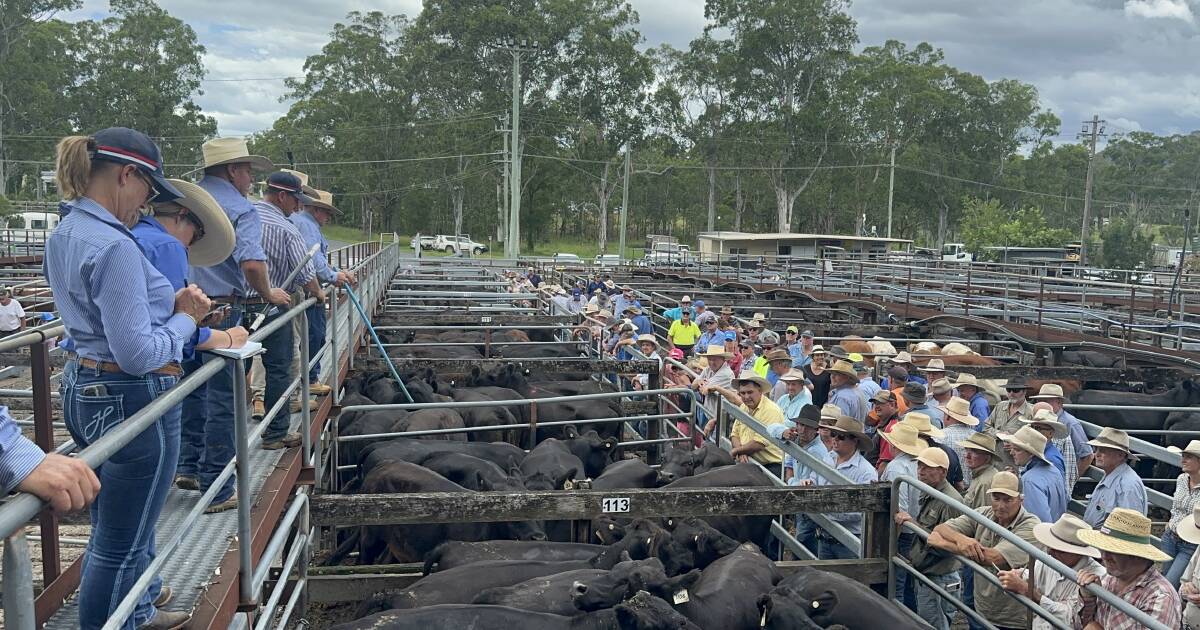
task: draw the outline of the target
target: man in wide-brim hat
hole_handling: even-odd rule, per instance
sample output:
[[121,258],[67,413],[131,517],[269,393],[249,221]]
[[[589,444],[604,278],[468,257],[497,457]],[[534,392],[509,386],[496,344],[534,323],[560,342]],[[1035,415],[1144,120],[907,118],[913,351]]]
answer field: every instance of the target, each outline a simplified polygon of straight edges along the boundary
[[[826,425],[831,437],[832,467],[852,483],[857,484],[875,483],[878,477],[873,467],[863,455],[863,451],[871,446],[870,438],[865,434],[863,424],[848,416],[841,415],[830,425]],[[823,559],[852,559],[856,555],[822,529],[818,533],[818,558]],[[860,513],[848,512],[828,514],[827,517],[841,524],[858,537],[862,537],[862,517]],[[830,481],[815,474],[810,479],[802,481],[796,485],[821,485],[842,484],[846,481]],[[822,409],[822,416],[826,415]]]
[[1029,426],[1024,426],[1014,434],[1000,434],[1000,439],[1010,446],[1010,453],[1020,470],[1025,493],[1025,508],[1036,515],[1044,522],[1054,522],[1066,511],[1068,499],[1066,491],[1064,474],[1045,457],[1046,437]]
[[[1038,563],[1035,568],[1034,579],[1030,581],[1027,568],[999,572],[998,577],[1004,589],[1042,603],[1049,610],[1065,625],[1071,625],[1082,607],[1078,584],[1042,563]],[[1095,560],[1101,557],[1100,551],[1082,542],[1078,535],[1080,531],[1091,530],[1086,522],[1071,514],[1065,514],[1053,523],[1039,523],[1033,527],[1034,537],[1045,549],[1050,556],[1078,573],[1092,573],[1102,576],[1106,574],[1104,567]],[[1048,630],[1053,627],[1048,621],[1035,616],[1032,630]]]
[[974,433],[961,443],[963,450],[963,465],[970,470],[970,482],[967,489],[963,494],[964,502],[973,508],[978,509],[988,504],[987,491],[991,484],[992,477],[998,470],[995,466],[995,462],[1001,461],[996,446],[996,441],[994,437],[985,433]]
[[717,412],[720,401],[720,392],[731,387],[735,376],[728,362],[732,357],[731,353],[724,351],[722,345],[710,345],[698,356],[707,364],[692,382],[692,387],[697,390],[704,399],[704,412],[707,419],[704,429],[705,435],[712,435],[717,426]]
[[944,361],[939,358],[935,358],[928,361],[924,367],[919,368],[919,371],[923,373],[930,383],[946,376],[946,371]]
[[[1082,530],[1077,533],[1081,542],[1101,550],[1101,560],[1108,573],[1104,578],[1088,572],[1077,575],[1081,587],[1097,583],[1103,588],[1117,595],[1156,621],[1169,628],[1181,628],[1181,604],[1179,594],[1157,568],[1157,563],[1171,558],[1157,548],[1151,535],[1151,521],[1147,516],[1126,508],[1117,508],[1111,512],[1098,530]],[[1143,626],[1127,615],[1088,591],[1081,588],[1082,606],[1076,624],[1085,628],[1139,628]]]
[[1127,508],[1145,514],[1148,506],[1145,486],[1138,475],[1128,463],[1137,457],[1130,451],[1128,434],[1119,429],[1104,427],[1095,440],[1087,442],[1096,449],[1096,464],[1105,474],[1092,493],[1083,516],[1085,521],[1098,528],[1115,508]]
[[[785,424],[785,419],[782,411],[767,395],[771,387],[770,383],[764,378],[751,370],[744,370],[734,381],[736,392],[726,390],[721,393],[729,400],[740,405],[740,410],[749,415],[769,432],[771,425]],[[730,438],[733,448],[730,452],[739,462],[747,462],[753,459],[763,464],[781,464],[783,460],[782,450],[777,447],[763,434],[750,427],[739,418],[733,424]]]
[[866,399],[858,389],[858,375],[849,361],[839,360],[827,370],[830,376],[830,389],[827,402],[838,406],[847,415],[864,424],[869,410]]

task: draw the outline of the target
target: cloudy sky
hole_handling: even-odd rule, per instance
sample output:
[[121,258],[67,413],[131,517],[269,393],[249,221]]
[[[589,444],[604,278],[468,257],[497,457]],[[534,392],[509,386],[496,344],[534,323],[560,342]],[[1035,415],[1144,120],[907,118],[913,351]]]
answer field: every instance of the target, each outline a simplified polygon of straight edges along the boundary
[[[1096,113],[1107,120],[1110,134],[1142,129],[1162,134],[1186,132],[1200,127],[1200,72],[1194,62],[1200,55],[1200,33],[1196,18],[1200,0],[1007,0],[1001,3],[982,0],[855,0],[849,9],[857,21],[862,46],[895,39],[911,43],[926,41],[945,50],[947,63],[990,79],[1013,78],[1034,84],[1045,104],[1063,119],[1063,141],[1071,141],[1083,120]],[[223,81],[219,79],[271,78],[300,75],[305,57],[320,50],[333,24],[351,10],[377,10],[416,16],[420,0],[331,0],[157,0],[164,9],[191,24],[208,50],[205,60],[210,74],[197,103],[218,120],[222,135],[240,135],[268,128],[288,107],[279,101],[283,81]],[[630,0],[641,16],[640,29],[649,47],[666,42],[682,48],[704,27],[703,0]],[[87,0],[74,17],[97,17],[107,13],[108,0]]]

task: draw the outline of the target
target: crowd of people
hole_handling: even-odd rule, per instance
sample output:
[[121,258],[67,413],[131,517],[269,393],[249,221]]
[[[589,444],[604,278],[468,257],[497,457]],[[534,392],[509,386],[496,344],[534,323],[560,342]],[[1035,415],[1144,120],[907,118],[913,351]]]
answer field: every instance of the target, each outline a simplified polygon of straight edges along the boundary
[[[780,470],[788,485],[831,485],[813,461],[857,484],[912,477],[978,512],[973,519],[913,485],[900,485],[898,553],[931,583],[959,597],[985,620],[1001,628],[1025,628],[1029,610],[1011,595],[1024,595],[1066,625],[1087,630],[1122,630],[1141,626],[1125,613],[1096,597],[1087,585],[1097,583],[1168,627],[1200,627],[1200,561],[1196,560],[1200,512],[1200,440],[1180,451],[1183,464],[1174,496],[1171,517],[1160,543],[1151,538],[1145,487],[1131,465],[1137,458],[1124,431],[1108,428],[1089,441],[1079,420],[1063,408],[1066,397],[1060,385],[1046,384],[1035,390],[1020,376],[1006,381],[1007,399],[991,405],[978,378],[964,371],[951,378],[942,359],[931,359],[919,368],[909,352],[901,352],[873,366],[886,377],[876,383],[866,357],[815,343],[813,332],[788,326],[783,339],[767,328],[763,312],[740,320],[729,307],[699,311],[686,295],[677,306],[662,312],[663,345],[646,334],[646,348],[688,365],[695,377],[672,373],[676,383],[694,388],[703,403],[698,431],[704,439],[717,440],[719,401],[726,400],[763,427],[771,438],[793,443],[808,456],[803,460],[783,451],[774,440],[736,419],[726,432],[735,458]],[[936,629],[947,630],[959,611],[924,582],[898,571],[896,597]],[[794,522],[796,538],[823,560],[855,557],[834,533],[819,527],[809,515],[797,514]],[[1077,582],[1038,562],[1029,576],[1030,557],[1021,549],[978,522],[986,518],[1079,573]],[[584,311],[596,323],[591,333],[611,340],[605,347],[617,350],[636,333],[630,320],[611,318],[612,312]],[[1104,473],[1079,516],[1067,511],[1074,486],[1093,464]],[[595,284],[596,295],[640,307],[629,287],[618,289],[606,278]],[[862,514],[838,513],[825,515],[856,537],[862,534]],[[1053,627],[1035,617],[1034,628]],[[983,627],[967,616],[968,627]],[[916,525],[924,535],[902,526]]]
[[[85,449],[113,431],[207,361],[225,361],[208,350],[239,349],[247,343],[253,319],[266,327],[308,296],[317,300],[305,313],[311,349],[323,347],[325,336],[324,284],[354,284],[354,275],[329,265],[328,244],[318,229],[340,213],[330,193],[312,188],[305,173],[276,168],[267,158],[250,154],[242,138],[218,138],[203,144],[202,178],[196,183],[165,177],[159,147],[146,134],[127,128],[109,128],[91,135],[66,137],[57,146],[56,175],[61,194],[60,223],[47,239],[43,269],[65,329],[65,362],[60,388],[65,424],[76,445]],[[101,628],[155,557],[155,526],[171,485],[199,494],[210,489],[234,455],[234,363],[227,362],[220,372],[163,414],[94,471],[79,459],[44,453],[23,436],[5,407],[0,407],[0,481],[5,491],[22,490],[43,498],[58,512],[90,507],[91,535],[84,556],[78,599],[79,628]],[[263,338],[260,380],[265,399],[245,414],[259,419],[280,400],[294,377],[308,378],[314,396],[331,391],[317,380],[320,366],[299,366],[298,317]],[[163,610],[173,591],[156,576],[143,593],[124,628],[184,628],[190,613]],[[281,410],[262,432],[261,449],[272,450],[298,446],[300,434],[290,431],[291,414]],[[231,476],[204,510],[209,515],[238,507]],[[0,297],[0,309],[19,312],[19,308],[5,290]],[[259,201],[249,198],[256,181],[263,187]],[[292,400],[290,411],[314,402]]]

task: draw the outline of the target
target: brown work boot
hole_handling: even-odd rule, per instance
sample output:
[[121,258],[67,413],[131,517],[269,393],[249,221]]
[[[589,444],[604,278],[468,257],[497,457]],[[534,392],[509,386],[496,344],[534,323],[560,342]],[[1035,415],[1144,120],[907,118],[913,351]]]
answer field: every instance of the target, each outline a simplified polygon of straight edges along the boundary
[[332,390],[331,386],[321,383],[310,383],[309,390],[311,395],[322,396],[329,394]]
[[257,399],[253,401],[252,414],[252,418],[255,420],[260,420],[266,415],[265,405],[263,401]]
[[236,493],[224,501],[212,504],[204,510],[204,513],[209,514],[218,513],[237,508],[238,503]]
[[[301,413],[301,407],[298,399],[290,401],[290,413]],[[316,401],[310,399],[308,402],[310,412],[316,411],[319,405]]]
[[175,630],[184,628],[190,620],[191,615],[187,612],[178,612],[158,610],[153,618],[148,622],[140,626],[138,630]]
[[175,477],[174,482],[177,487],[184,490],[200,490],[200,485],[197,477],[189,475],[182,475],[182,474]]
[[301,442],[301,435],[293,432],[269,441],[264,441],[261,447],[264,450],[276,450],[284,448],[293,448],[299,446]]
[[153,605],[156,608],[160,608],[170,602],[173,596],[173,590],[168,586],[162,586],[160,590],[160,595],[154,600]]

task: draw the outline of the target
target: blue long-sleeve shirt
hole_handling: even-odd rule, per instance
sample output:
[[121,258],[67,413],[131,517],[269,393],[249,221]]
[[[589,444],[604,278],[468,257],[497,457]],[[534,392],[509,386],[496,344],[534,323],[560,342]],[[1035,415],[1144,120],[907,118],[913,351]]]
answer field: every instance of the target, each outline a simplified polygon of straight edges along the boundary
[[85,197],[66,203],[71,209],[47,240],[43,269],[68,335],[80,357],[115,363],[127,374],[142,375],[181,359],[184,345],[196,330],[196,325],[188,315],[174,313],[175,291],[170,282],[146,260],[130,231],[109,212],[93,200]]
[[1064,476],[1055,466],[1035,457],[1027,464],[1022,472],[1022,480],[1025,509],[1047,523],[1055,522],[1066,511],[1068,501]]
[[7,494],[23,481],[45,458],[45,453],[31,441],[23,436],[18,425],[9,413],[7,406],[0,406],[0,492]]
[[1084,520],[1094,527],[1099,528],[1115,508],[1123,507],[1146,515],[1148,506],[1145,486],[1135,471],[1127,464],[1122,464],[1110,473],[1106,474],[1097,485],[1090,498],[1083,516]]
[[[186,285],[189,268],[186,249],[182,243],[168,233],[161,223],[152,217],[142,217],[131,231],[143,253],[152,266],[165,276],[176,292]],[[192,335],[184,346],[182,358],[186,360],[194,357],[196,345],[206,342],[212,334],[208,327],[201,327]]]
[[338,269],[329,264],[328,259],[329,246],[328,242],[321,233],[319,225],[314,217],[304,210],[292,214],[289,218],[299,231],[304,241],[306,250],[316,244],[321,244],[318,253],[313,256],[312,261],[318,279],[326,283],[331,283],[335,281]]
[[210,297],[248,296],[251,290],[242,273],[241,264],[247,261],[266,261],[267,257],[263,247],[263,232],[261,220],[253,205],[226,180],[206,175],[198,185],[211,194],[222,208],[233,225],[235,236],[235,247],[229,258],[218,264],[207,268],[191,267],[189,277]]
[[989,405],[986,398],[982,392],[978,392],[969,400],[970,408],[970,414],[981,421],[976,425],[975,429],[978,433],[983,430],[990,413]]

